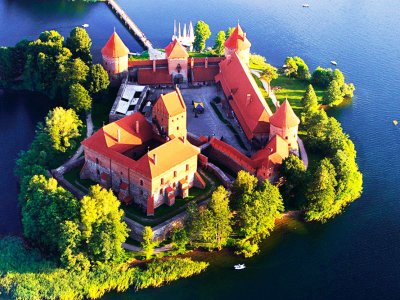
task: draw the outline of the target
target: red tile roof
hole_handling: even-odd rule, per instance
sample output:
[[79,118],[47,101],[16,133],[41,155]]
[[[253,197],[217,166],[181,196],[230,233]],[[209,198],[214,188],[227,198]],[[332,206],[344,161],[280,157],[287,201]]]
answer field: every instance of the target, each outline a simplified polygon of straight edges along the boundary
[[256,166],[260,167],[262,165],[266,165],[270,163],[277,164],[281,164],[284,158],[289,157],[289,147],[287,141],[280,136],[276,134],[268,143],[264,148],[256,152],[251,158]]
[[270,119],[270,123],[274,126],[280,128],[289,128],[294,127],[299,125],[300,121],[299,119],[294,112],[288,100],[285,100],[281,105],[276,111]]
[[114,32],[109,39],[101,51],[102,55],[113,58],[116,58],[126,56],[129,54],[129,50],[125,45],[119,36],[116,32]]
[[138,71],[138,83],[142,85],[153,84],[172,84],[172,78],[170,74],[169,73],[167,68],[157,68],[156,73],[155,71],[154,73],[152,69],[143,69],[139,68]]
[[269,119],[272,113],[258,87],[248,68],[241,60],[235,52],[232,55],[220,63],[220,72],[215,78],[216,82],[220,82],[224,91],[226,97],[230,100],[230,104],[242,127],[248,139],[252,139],[255,134],[269,134]]
[[[200,153],[199,149],[188,142],[184,142],[178,138],[171,140],[148,152],[136,161],[129,157],[122,154],[132,148],[147,142],[153,138],[157,138],[153,132],[151,124],[139,113],[136,113],[104,126],[90,137],[84,140],[81,145],[89,149],[111,159],[115,162],[119,163],[142,174],[145,178],[152,178],[161,174]],[[135,131],[137,120],[139,123],[139,132]],[[118,143],[118,128],[120,131],[120,140]],[[152,159],[156,153],[156,163]]]
[[185,47],[181,45],[181,43],[176,39],[172,42],[166,47],[165,48],[166,55],[168,59],[184,58],[188,58],[189,56]]
[[228,39],[224,42],[225,47],[232,49],[239,50],[243,50],[247,49],[251,47],[251,43],[249,41],[246,37],[246,35],[243,31],[239,24],[237,26]]
[[167,94],[161,94],[157,101],[158,102],[154,105],[162,104],[165,108],[169,115],[170,116],[172,117],[182,113],[186,112],[186,107],[181,93],[178,87],[176,90],[171,92]]

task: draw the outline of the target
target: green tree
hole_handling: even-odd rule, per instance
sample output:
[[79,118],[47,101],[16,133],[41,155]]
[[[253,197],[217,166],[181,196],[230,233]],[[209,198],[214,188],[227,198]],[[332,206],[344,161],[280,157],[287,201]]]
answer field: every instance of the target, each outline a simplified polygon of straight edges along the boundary
[[285,181],[282,190],[285,199],[289,203],[297,207],[301,206],[301,203],[292,203],[293,199],[301,199],[304,193],[304,186],[306,182],[307,177],[306,170],[305,166],[302,160],[298,156],[291,154],[287,158],[283,160],[281,171],[281,175],[284,177]]
[[57,107],[50,111],[45,119],[46,126],[44,130],[49,136],[52,144],[52,148],[57,151],[61,152],[65,152],[73,146],[74,146],[74,139],[80,136],[79,130],[82,125],[82,121],[80,121],[74,110],[70,109],[65,109],[61,107]]
[[335,189],[337,185],[335,169],[329,158],[324,158],[320,163],[313,177],[313,179],[310,183],[307,193],[307,198],[308,202],[306,206],[306,221],[316,221],[325,222],[339,212],[334,208],[335,198]]
[[261,78],[265,80],[268,84],[268,87],[270,87],[270,83],[273,79],[277,79],[278,77],[278,75],[277,68],[276,68],[271,65],[267,63],[265,63],[265,65],[264,69],[261,74]]
[[297,56],[296,56],[293,58],[298,68],[297,69],[296,76],[298,79],[305,80],[309,80],[311,76],[308,67],[304,61],[304,60]]
[[229,38],[235,29],[235,27],[229,27],[226,32],[226,38]]
[[104,69],[102,65],[98,64],[93,64],[95,65],[92,65],[89,72],[87,84],[89,92],[92,94],[94,94],[98,93],[107,89],[110,83],[109,78],[109,77],[106,70]]
[[342,89],[341,91],[342,86],[339,81],[335,80],[332,80],[329,85],[325,96],[325,104],[327,104],[330,106],[335,106],[341,103],[343,100]]
[[285,61],[285,66],[286,66],[285,70],[285,74],[290,78],[293,75],[295,78],[298,70],[298,67],[296,61],[292,58],[294,57],[287,57]]
[[81,229],[83,242],[82,248],[86,250],[87,256],[91,261],[114,261],[120,259],[123,253],[122,244],[128,236],[128,229],[126,224],[123,219],[124,214],[120,207],[120,201],[116,198],[111,190],[107,190],[98,185],[95,185],[90,188],[88,195],[83,197],[81,201],[80,214]]
[[304,108],[307,112],[307,113],[316,111],[319,108],[318,99],[313,87],[310,83],[307,88],[306,92],[303,98],[302,99],[302,103],[304,107]]
[[326,132],[329,119],[325,111],[323,110],[319,110],[315,111],[312,111],[304,115],[303,122],[304,129],[305,129],[307,134],[306,137],[307,143],[311,148],[315,150],[317,149],[321,150],[321,149],[325,143],[326,136]]
[[[275,225],[275,219],[279,217],[284,210],[283,200],[278,188],[270,183],[269,181],[265,181],[259,189],[252,193],[251,197],[251,201],[245,203],[237,212],[239,234],[242,238],[238,242],[238,254],[243,254],[248,257],[256,253],[258,249],[255,245],[259,243],[263,238],[269,236]],[[250,251],[252,248],[253,252]]]
[[193,45],[195,50],[199,52],[205,50],[206,40],[211,36],[211,32],[209,26],[203,21],[198,21],[195,27],[195,40]]
[[7,47],[0,47],[0,87],[9,87],[14,78],[13,64],[12,53],[12,49]]
[[58,186],[58,182],[52,178],[49,179],[42,175],[34,175],[29,181],[28,186],[20,196],[22,200],[22,222],[25,236],[34,243],[54,253],[58,252],[58,246],[59,238],[63,232],[62,227],[62,223],[66,221],[71,221],[76,222],[78,215],[79,207],[79,203],[73,195],[62,187]]
[[151,228],[152,227],[146,226],[142,234],[143,241],[141,244],[142,249],[146,259],[150,259],[152,256],[154,252],[154,248],[156,247],[158,243],[155,240],[154,242],[153,232]]
[[220,250],[226,245],[228,238],[232,231],[231,222],[232,216],[231,212],[229,208],[229,194],[227,190],[222,186],[220,186],[213,192],[211,200],[208,206],[213,215],[215,226],[215,230],[214,245]]
[[232,188],[231,199],[231,204],[232,208],[236,209],[241,207],[244,203],[248,201],[249,197],[254,191],[258,183],[258,179],[254,176],[248,172],[242,170],[238,172],[237,177],[233,184]]
[[171,238],[173,247],[177,252],[178,253],[185,253],[187,244],[189,243],[189,238],[185,229],[183,228],[175,228],[172,232]]
[[68,99],[68,102],[69,106],[78,112],[87,111],[91,110],[92,103],[92,99],[89,94],[89,93],[81,84],[77,83],[73,84],[69,87]]
[[312,84],[321,88],[327,88],[332,80],[333,80],[333,70],[329,68],[325,69],[318,66],[314,71],[312,75],[311,80]]
[[224,54],[224,48],[225,50],[224,43],[226,39],[226,35],[224,31],[219,31],[216,36],[215,43],[213,49],[214,50],[216,54],[220,56]]
[[77,83],[81,83],[81,84],[85,83],[88,77],[89,72],[89,68],[80,58],[76,58],[76,59],[69,60],[66,62],[64,67],[60,70],[59,74],[59,78],[61,77],[64,81],[63,80],[63,85],[67,87],[72,84]]
[[92,45],[92,42],[90,38],[85,29],[80,27],[75,27],[70,33],[70,35],[67,39],[66,44],[73,54],[75,58],[79,57],[81,59],[87,64],[90,64],[92,61],[92,57],[90,49]]

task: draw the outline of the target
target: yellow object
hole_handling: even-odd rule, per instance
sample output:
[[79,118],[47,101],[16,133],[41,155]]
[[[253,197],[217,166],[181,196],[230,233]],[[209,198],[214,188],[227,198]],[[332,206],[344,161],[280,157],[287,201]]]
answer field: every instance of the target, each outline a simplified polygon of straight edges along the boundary
[[397,120],[393,120],[393,124],[397,126],[398,125],[398,121]]

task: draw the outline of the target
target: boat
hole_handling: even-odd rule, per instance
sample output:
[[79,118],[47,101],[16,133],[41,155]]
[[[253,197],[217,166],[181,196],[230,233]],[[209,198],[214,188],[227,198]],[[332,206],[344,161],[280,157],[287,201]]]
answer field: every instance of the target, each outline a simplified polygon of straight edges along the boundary
[[311,7],[310,6],[309,4],[303,4],[302,7],[307,8]]
[[331,64],[336,66],[337,64],[337,62],[335,61],[331,61]]
[[89,26],[90,25],[86,23],[81,26],[84,28],[88,28]]
[[398,125],[398,121],[397,120],[393,120],[393,123],[396,127]]
[[238,265],[234,265],[234,269],[237,270],[241,270],[246,268],[245,264],[236,264]]

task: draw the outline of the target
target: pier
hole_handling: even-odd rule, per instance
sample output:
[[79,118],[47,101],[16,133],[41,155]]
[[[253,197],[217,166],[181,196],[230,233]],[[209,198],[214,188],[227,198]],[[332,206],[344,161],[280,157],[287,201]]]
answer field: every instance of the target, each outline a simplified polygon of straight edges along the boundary
[[149,50],[149,52],[153,52],[153,47],[151,42],[140,29],[133,21],[117,3],[113,0],[107,0],[106,2],[109,6],[115,13],[125,25],[135,36],[141,43],[143,46]]

